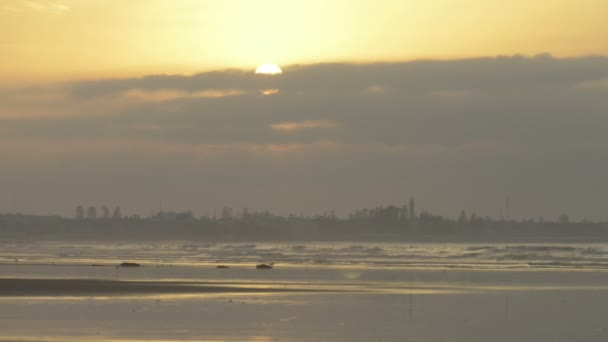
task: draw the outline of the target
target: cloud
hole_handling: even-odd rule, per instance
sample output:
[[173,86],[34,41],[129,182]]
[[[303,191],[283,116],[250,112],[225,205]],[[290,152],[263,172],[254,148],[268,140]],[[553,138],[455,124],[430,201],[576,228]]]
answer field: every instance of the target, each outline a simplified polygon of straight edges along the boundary
[[593,80],[589,81],[580,83],[578,86],[583,89],[594,89],[599,90],[608,91],[608,78],[604,79]]
[[[608,58],[590,57],[559,59],[543,56],[528,58],[519,56],[445,61],[425,61],[377,64],[325,64],[286,67],[283,75],[259,78],[251,72],[232,70],[204,73],[191,76],[160,75],[137,78],[74,82],[43,88],[35,88],[0,92],[4,105],[0,114],[4,119],[0,131],[4,136],[27,135],[55,138],[68,137],[90,137],[155,139],[169,143],[215,144],[234,143],[266,144],[301,143],[328,140],[347,143],[426,144],[447,145],[477,143],[527,143],[535,145],[566,144],[602,140],[608,119],[604,114],[608,109],[604,85],[608,75]],[[271,83],[281,87],[281,93],[264,97],[258,90]]]
[[[338,203],[343,209],[400,199],[408,193],[436,201],[438,212],[457,214],[461,208],[479,209],[481,213],[494,214],[497,208],[487,198],[502,199],[507,192],[520,199],[521,212],[556,215],[571,208],[585,216],[598,217],[604,210],[598,205],[608,193],[604,180],[608,167],[608,98],[606,94],[608,58],[599,56],[562,58],[541,55],[395,63],[355,64],[338,63],[286,66],[282,75],[270,76],[254,75],[252,71],[228,70],[186,75],[154,75],[137,78],[78,81],[39,87],[0,90],[0,156],[13,171],[4,186],[10,188],[55,174],[59,183],[79,194],[79,187],[70,187],[71,179],[86,166],[92,178],[117,179],[115,191],[127,197],[128,179],[140,185],[135,193],[157,188],[156,176],[173,185],[176,194],[188,193],[187,183],[231,204],[230,198],[259,198],[267,208],[286,207],[285,192],[301,194],[302,201],[292,205],[307,208]],[[259,89],[281,89],[271,97],[260,94]],[[197,198],[184,195],[183,206]]]
[[44,12],[56,14],[60,15],[65,14],[71,12],[71,8],[63,3],[55,1],[45,1],[23,0],[23,6],[28,9],[40,12]]
[[149,90],[153,91],[160,90],[200,91],[210,89],[242,89],[250,91],[261,89],[279,89],[283,92],[329,92],[333,94],[341,92],[359,92],[382,93],[389,89],[400,92],[405,91],[419,93],[459,91],[494,91],[556,87],[566,87],[585,82],[608,78],[607,63],[606,57],[554,58],[549,55],[539,55],[534,57],[515,56],[508,57],[482,58],[442,61],[434,60],[394,63],[354,64],[335,63],[286,66],[282,75],[255,75],[251,72],[239,70],[216,71],[197,74],[192,76],[172,75],[155,75],[138,78],[89,81],[70,84],[70,89],[75,96],[110,96],[132,89]]
[[367,91],[370,93],[383,93],[387,91],[388,89],[385,87],[378,85],[372,85],[367,88]]
[[164,90],[148,91],[136,89],[127,91],[123,94],[125,98],[143,102],[163,102],[173,100],[192,98],[218,98],[222,97],[240,95],[244,93],[244,91],[237,89],[224,89],[222,90],[208,89],[200,91],[190,92],[174,90]]
[[[234,70],[205,73],[191,76],[161,75],[138,78],[75,82],[48,87],[0,92],[4,105],[0,113],[4,118],[0,131],[5,136],[27,135],[54,138],[70,137],[86,139],[90,137],[154,139],[168,143],[216,144],[233,143],[264,144],[308,143],[321,140],[349,143],[424,144],[447,145],[477,143],[527,143],[535,145],[563,144],[602,140],[608,119],[604,114],[608,109],[603,85],[608,76],[608,59],[601,57],[558,59],[545,56],[526,58],[517,56],[465,60],[353,65],[329,64],[286,67],[284,75],[258,78],[250,72]],[[279,82],[282,91],[272,96],[262,96],[258,90],[267,82]]]
[[277,131],[290,132],[304,130],[324,128],[332,128],[336,126],[335,123],[328,120],[304,120],[306,121],[294,122],[283,122],[279,123],[271,124],[271,128]]
[[264,95],[274,95],[279,93],[280,91],[280,89],[260,89],[260,93]]

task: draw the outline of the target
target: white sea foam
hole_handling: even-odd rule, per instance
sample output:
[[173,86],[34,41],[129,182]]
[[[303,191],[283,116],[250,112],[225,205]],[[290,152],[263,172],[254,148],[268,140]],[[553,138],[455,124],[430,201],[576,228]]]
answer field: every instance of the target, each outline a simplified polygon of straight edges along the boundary
[[0,263],[7,263],[106,264],[127,260],[134,260],[157,265],[193,265],[219,262],[237,264],[241,263],[272,262],[296,265],[312,264],[411,267],[415,266],[457,268],[502,268],[567,267],[601,269],[608,269],[608,245],[597,244],[591,245],[545,245],[541,244],[519,245],[416,244],[363,243],[300,243],[296,244],[282,243],[198,243],[177,241],[158,243],[74,243],[48,242],[26,243],[8,243],[0,244]]

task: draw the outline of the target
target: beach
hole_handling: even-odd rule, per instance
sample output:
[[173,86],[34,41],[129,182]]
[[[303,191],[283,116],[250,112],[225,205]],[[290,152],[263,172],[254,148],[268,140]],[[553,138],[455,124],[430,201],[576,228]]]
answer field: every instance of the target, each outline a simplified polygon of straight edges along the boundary
[[[419,251],[419,258],[393,258],[399,246],[377,244],[328,246],[320,244],[272,246],[274,269],[256,269],[252,259],[218,258],[238,250],[249,256],[270,253],[271,246],[258,243],[231,246],[191,245],[189,254],[175,254],[176,246],[157,250],[156,259],[139,258],[142,267],[118,267],[115,259],[145,255],[143,245],[97,246],[107,253],[73,245],[69,256],[60,244],[40,244],[37,255],[21,253],[16,261],[7,257],[24,246],[5,244],[0,255],[4,256],[0,269],[0,341],[383,341],[450,341],[454,342],[509,341],[605,341],[608,337],[608,274],[600,257],[606,246],[482,246],[487,250],[525,251],[530,260],[524,264],[520,255],[510,262],[462,253],[463,259],[454,257],[461,251],[481,250],[480,246],[402,246],[402,252]],[[315,255],[325,254],[324,263],[312,262],[304,257],[306,250]],[[593,260],[565,260],[568,253],[593,256]],[[537,259],[560,265],[536,267]],[[576,261],[583,266],[563,266]]]

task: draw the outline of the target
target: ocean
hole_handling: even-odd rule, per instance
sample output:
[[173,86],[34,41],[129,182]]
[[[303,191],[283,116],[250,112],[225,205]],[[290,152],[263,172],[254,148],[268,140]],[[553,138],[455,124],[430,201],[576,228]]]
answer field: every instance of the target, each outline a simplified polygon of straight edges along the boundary
[[[35,242],[0,242],[0,341],[359,341],[608,341],[608,244],[452,244],[331,242],[289,243],[209,243],[188,241],[105,243],[47,241]],[[138,262],[142,267],[116,267],[123,262]],[[258,263],[273,264],[273,269],[255,269]]]

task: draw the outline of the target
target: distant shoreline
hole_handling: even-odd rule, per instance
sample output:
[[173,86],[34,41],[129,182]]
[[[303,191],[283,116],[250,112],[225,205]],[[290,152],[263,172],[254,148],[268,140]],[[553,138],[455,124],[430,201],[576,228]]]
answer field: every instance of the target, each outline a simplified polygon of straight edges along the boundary
[[0,241],[6,243],[64,242],[70,241],[79,242],[120,242],[125,243],[138,242],[183,241],[213,243],[318,243],[326,242],[341,243],[359,243],[366,242],[370,243],[429,244],[455,243],[476,244],[568,244],[576,243],[595,244],[603,244],[608,243],[608,231],[604,233],[574,235],[576,234],[560,235],[517,234],[517,236],[511,236],[499,234],[483,234],[478,236],[466,235],[460,236],[456,234],[420,235],[397,234],[391,235],[370,234],[334,235],[319,235],[306,237],[285,235],[259,237],[231,235],[231,234],[210,236],[205,234],[174,232],[170,234],[166,232],[149,232],[140,234],[136,231],[132,232],[116,232],[108,233],[101,231],[92,232],[88,230],[66,233],[50,229],[44,232],[35,233],[30,231],[14,232],[8,232],[0,230]]
[[[487,218],[452,220],[428,214],[420,214],[416,219],[407,219],[392,215],[375,217],[340,219],[332,216],[307,218],[274,216],[270,214],[259,216],[251,215],[241,218],[212,219],[175,216],[171,217],[105,219],[70,219],[58,217],[43,217],[27,215],[0,215],[0,241],[119,241],[130,242],[176,240],[222,242],[256,241],[261,242],[311,242],[332,241],[351,242],[448,243],[580,243],[608,242],[608,222],[569,222],[566,218],[562,221],[522,221],[494,220]],[[380,211],[394,212],[390,207]]]

